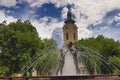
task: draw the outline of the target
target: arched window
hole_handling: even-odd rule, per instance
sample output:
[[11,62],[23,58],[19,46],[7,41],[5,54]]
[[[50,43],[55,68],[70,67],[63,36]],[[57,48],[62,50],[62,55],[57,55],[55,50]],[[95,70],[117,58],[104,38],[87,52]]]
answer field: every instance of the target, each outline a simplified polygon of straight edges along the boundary
[[73,35],[74,37],[74,41],[76,38],[75,33]]
[[66,40],[68,40],[68,33],[66,33]]

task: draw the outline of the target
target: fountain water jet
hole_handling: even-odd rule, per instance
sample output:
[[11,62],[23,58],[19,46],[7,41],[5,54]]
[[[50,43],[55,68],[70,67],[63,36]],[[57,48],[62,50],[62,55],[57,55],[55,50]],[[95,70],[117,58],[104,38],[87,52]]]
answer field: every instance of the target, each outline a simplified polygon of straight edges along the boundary
[[74,48],[73,49],[71,44],[69,44],[68,48],[65,48],[61,49],[61,58],[58,70],[57,71],[57,75],[75,75],[80,74],[79,62],[77,50]]

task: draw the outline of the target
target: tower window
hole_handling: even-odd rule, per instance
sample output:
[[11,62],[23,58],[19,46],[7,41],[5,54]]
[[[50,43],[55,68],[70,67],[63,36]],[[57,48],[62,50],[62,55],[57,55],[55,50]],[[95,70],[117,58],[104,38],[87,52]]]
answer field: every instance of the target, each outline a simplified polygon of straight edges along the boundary
[[66,30],[68,28],[66,25]]
[[66,40],[68,40],[68,33],[66,33]]
[[73,34],[74,36],[74,41],[76,37],[75,34],[75,33]]

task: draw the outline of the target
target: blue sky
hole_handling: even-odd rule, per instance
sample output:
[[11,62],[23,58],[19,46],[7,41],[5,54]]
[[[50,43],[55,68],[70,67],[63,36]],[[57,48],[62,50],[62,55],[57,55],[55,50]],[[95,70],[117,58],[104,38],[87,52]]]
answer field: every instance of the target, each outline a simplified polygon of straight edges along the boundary
[[56,40],[60,48],[62,46],[63,42],[62,43],[63,37],[62,32],[62,28],[64,24],[64,22],[67,16],[66,15],[69,7],[70,8],[73,15],[74,20],[76,21],[76,25],[78,26],[78,33],[79,39],[84,38],[95,37],[99,35],[103,35],[107,37],[112,38],[116,40],[120,40],[120,0],[0,0],[0,17],[1,15],[0,22],[7,20],[7,24],[8,23],[18,20],[16,19],[29,20],[30,20],[32,24],[33,25],[34,25],[38,32],[40,37],[43,39],[44,38],[52,38]]

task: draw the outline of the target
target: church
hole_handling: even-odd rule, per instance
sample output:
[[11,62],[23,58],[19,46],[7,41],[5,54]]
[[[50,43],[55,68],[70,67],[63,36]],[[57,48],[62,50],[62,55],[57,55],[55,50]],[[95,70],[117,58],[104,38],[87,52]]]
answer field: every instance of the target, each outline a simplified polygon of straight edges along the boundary
[[78,33],[77,29],[79,28],[75,25],[75,22],[72,18],[72,13],[70,12],[70,8],[67,13],[67,18],[64,23],[66,24],[63,26],[63,34],[64,42],[63,47],[67,47],[67,45],[71,43],[74,44],[78,39]]
[[81,61],[79,60],[80,56],[77,54],[79,54],[77,50],[74,46],[74,43],[78,41],[78,28],[75,23],[75,22],[72,18],[72,13],[70,12],[70,8],[67,13],[67,18],[64,23],[65,23],[62,29],[63,29],[63,35],[64,41],[63,48],[61,50],[61,58],[59,66],[57,70],[57,73],[55,74],[60,75],[73,75],[80,74],[78,75],[83,74],[87,74],[87,69],[86,71],[85,67]]

